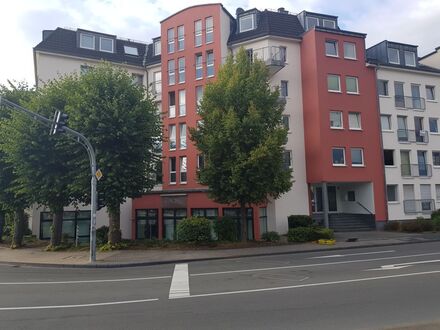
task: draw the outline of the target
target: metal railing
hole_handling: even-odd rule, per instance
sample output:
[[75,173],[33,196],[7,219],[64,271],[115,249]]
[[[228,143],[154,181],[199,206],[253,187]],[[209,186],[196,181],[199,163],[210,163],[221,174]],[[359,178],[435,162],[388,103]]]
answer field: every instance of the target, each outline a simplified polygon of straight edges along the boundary
[[395,107],[402,108],[412,109],[425,110],[425,99],[420,97],[416,97],[399,95],[395,95]]
[[435,203],[434,199],[420,199],[418,200],[413,199],[409,200],[404,200],[404,211],[406,214],[425,213],[429,214],[433,211],[435,210]]
[[397,128],[397,133],[398,141],[401,142],[408,142],[427,143],[429,142],[429,138],[428,131],[420,130],[419,130],[398,129]]
[[161,81],[154,81],[150,84],[152,93],[154,93],[156,95],[160,95],[162,91]]
[[401,173],[402,177],[431,177],[432,175],[432,166],[429,164],[425,164],[421,163],[423,164],[401,164]]
[[285,48],[283,47],[273,46],[269,46],[267,47],[260,48],[258,49],[254,49],[252,54],[254,58],[261,60],[267,65],[275,66],[279,66],[283,67],[285,65],[286,59],[286,55]]

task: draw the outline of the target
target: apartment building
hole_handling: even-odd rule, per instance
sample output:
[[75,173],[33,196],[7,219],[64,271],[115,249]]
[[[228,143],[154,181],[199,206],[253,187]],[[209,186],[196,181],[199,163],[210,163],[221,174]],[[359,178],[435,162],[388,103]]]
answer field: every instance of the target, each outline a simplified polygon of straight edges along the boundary
[[433,66],[439,67],[438,49],[432,53],[419,60],[417,46],[388,41],[386,40],[367,49],[367,57],[369,62],[376,67],[378,96],[380,107],[381,124],[389,219],[394,220],[413,219],[419,216],[429,217],[432,211],[436,209],[436,203],[440,198],[440,149],[439,116],[440,110],[437,93],[440,82],[440,69]]

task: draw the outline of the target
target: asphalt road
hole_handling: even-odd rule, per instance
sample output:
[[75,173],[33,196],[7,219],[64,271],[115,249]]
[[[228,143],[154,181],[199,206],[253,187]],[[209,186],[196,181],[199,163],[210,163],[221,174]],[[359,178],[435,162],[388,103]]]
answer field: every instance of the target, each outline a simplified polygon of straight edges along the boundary
[[333,251],[198,262],[144,267],[101,269],[82,269],[21,267],[0,265],[0,329],[339,329],[400,329],[423,329],[422,324],[428,324],[425,329],[440,329],[440,242],[376,248],[352,249]]

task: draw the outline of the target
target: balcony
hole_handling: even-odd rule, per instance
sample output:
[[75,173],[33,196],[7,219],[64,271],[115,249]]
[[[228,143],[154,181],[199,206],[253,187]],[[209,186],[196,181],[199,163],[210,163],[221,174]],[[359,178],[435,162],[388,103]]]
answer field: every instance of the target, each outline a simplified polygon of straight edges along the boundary
[[421,110],[425,110],[425,99],[420,97],[414,97],[408,96],[396,95],[395,98],[395,107],[400,108],[412,109]]
[[435,210],[435,201],[432,199],[424,199],[416,200],[410,199],[412,200],[405,200],[403,201],[404,205],[404,210],[405,214],[409,214],[424,213],[429,214],[433,211]]
[[429,164],[401,164],[401,173],[402,177],[431,177],[432,175],[432,166]]
[[429,138],[428,131],[420,130],[416,130],[398,129],[397,132],[398,141],[404,143],[410,142],[411,143],[417,142],[418,143],[427,143],[429,142]]
[[286,50],[284,47],[272,46],[262,48],[253,50],[253,57],[257,59],[261,60],[268,66],[269,72],[271,76],[278,72],[285,66],[286,58]]
[[161,81],[154,81],[150,84],[151,90],[151,91],[155,96],[159,96],[160,98],[161,92]]

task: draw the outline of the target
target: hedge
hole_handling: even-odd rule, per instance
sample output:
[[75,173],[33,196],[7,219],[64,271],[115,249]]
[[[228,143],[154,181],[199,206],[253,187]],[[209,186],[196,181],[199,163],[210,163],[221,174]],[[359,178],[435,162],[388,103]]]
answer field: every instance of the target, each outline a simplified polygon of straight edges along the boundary
[[178,223],[177,228],[177,240],[187,242],[205,242],[211,240],[211,223],[208,219],[199,217],[190,217],[184,219]]

